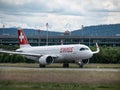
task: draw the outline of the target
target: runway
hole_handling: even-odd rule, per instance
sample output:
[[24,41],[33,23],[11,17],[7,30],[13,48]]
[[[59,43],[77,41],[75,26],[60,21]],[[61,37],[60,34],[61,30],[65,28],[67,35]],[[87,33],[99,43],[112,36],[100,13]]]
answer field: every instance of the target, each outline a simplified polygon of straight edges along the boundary
[[36,71],[41,70],[39,71],[44,70],[50,70],[63,71],[107,71],[105,72],[109,71],[116,72],[120,72],[120,69],[110,68],[35,68],[21,67],[16,67],[4,66],[0,66],[0,70],[38,70]]

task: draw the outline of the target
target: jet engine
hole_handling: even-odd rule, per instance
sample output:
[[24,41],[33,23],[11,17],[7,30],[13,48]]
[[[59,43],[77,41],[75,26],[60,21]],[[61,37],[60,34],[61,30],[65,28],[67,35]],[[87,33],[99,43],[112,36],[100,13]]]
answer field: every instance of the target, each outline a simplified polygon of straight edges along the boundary
[[43,56],[39,58],[39,62],[41,65],[45,65],[53,63],[54,60],[52,56],[46,55]]

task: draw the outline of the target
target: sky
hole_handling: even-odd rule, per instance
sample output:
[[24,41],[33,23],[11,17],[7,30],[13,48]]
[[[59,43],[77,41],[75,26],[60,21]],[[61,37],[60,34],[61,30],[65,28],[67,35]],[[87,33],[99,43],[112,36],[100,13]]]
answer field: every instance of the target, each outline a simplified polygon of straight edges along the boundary
[[75,30],[80,29],[83,24],[84,28],[85,26],[109,24],[113,24],[120,23],[120,0],[0,0],[0,28],[4,26],[2,25],[5,25],[5,27],[14,27],[29,28],[33,28],[37,30],[39,29],[42,30],[46,30],[46,23],[48,23],[48,29],[51,31],[56,31],[63,32],[67,30],[71,31]]

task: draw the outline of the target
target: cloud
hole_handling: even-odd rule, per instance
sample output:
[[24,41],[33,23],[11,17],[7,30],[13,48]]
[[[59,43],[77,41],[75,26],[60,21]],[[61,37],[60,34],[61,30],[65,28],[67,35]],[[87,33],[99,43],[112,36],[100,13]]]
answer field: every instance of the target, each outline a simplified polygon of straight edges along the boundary
[[66,31],[65,25],[69,24],[70,27],[66,29],[68,29],[72,30],[81,28],[81,25],[94,25],[99,24],[120,23],[119,14],[120,16],[120,5],[119,0],[78,0],[37,0],[0,0],[0,20],[2,25],[3,21],[5,24],[6,22],[8,26],[13,25],[25,27],[29,28],[30,27],[35,27],[43,29],[46,29],[45,24],[46,23],[48,22],[49,23],[51,27],[50,30]]

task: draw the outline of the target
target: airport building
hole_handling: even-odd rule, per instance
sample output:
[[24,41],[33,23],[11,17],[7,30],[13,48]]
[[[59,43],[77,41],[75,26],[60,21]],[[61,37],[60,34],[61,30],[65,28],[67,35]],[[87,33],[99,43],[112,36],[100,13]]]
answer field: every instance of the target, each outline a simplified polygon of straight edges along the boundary
[[[83,44],[90,46],[94,46],[96,41],[99,45],[100,46],[114,46],[112,47],[116,46],[120,46],[120,37],[118,36],[110,37],[106,36],[108,37],[93,37],[95,36],[91,37],[93,36],[89,37],[76,36],[72,35],[61,35],[57,36],[53,35],[52,36],[48,36],[48,45],[53,45],[68,44],[80,44],[78,43]],[[0,45],[19,45],[18,41],[18,37],[13,35],[0,35]],[[29,42],[32,46],[36,46],[40,45],[42,46],[46,45],[46,36],[29,36],[27,37]]]
[[[81,29],[77,30],[75,30],[71,32],[67,30],[64,32],[63,33],[50,31],[43,30],[27,29],[23,29],[23,30],[27,37],[29,42],[32,46],[36,46],[40,45],[42,46],[46,45],[46,41],[48,41],[48,45],[52,45],[69,44],[84,44],[90,46],[94,46],[96,42],[101,46],[120,46],[120,24],[114,24],[112,25],[104,25],[92,26],[88,26],[87,28],[87,26]],[[19,45],[18,40],[17,32],[17,28],[6,28],[2,27],[4,28],[0,28],[0,45]],[[47,37],[47,33],[48,33],[48,39],[46,39]]]

